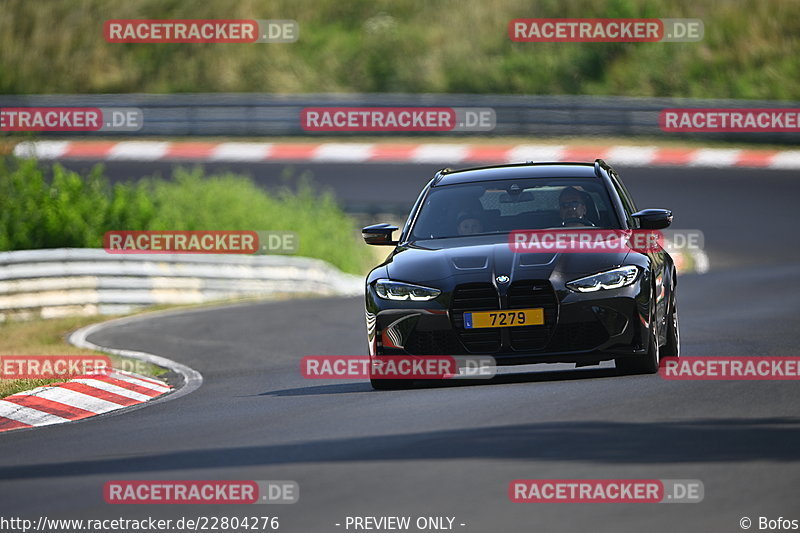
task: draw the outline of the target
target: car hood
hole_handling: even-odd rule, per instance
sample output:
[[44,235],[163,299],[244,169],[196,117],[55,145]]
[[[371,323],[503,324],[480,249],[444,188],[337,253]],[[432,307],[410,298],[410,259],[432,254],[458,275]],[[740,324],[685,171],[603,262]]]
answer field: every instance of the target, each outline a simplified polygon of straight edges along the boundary
[[622,264],[630,252],[600,253],[521,253],[513,251],[509,245],[506,236],[498,237],[477,236],[419,241],[398,247],[386,265],[389,278],[394,280],[436,285],[441,280],[453,278],[455,283],[478,281],[487,281],[497,276],[507,275],[512,282],[517,279],[542,279],[563,278],[574,279],[583,275],[589,275]]

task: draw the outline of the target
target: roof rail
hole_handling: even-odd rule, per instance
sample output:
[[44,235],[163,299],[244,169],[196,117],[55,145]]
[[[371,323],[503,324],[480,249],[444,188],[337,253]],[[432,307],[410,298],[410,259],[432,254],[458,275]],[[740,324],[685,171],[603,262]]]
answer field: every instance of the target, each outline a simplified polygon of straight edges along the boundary
[[605,170],[606,172],[614,170],[602,159],[597,158],[595,161],[594,167],[595,173],[598,177],[602,177],[600,170],[601,169]]
[[434,176],[432,185],[435,186],[444,176],[452,171],[453,170],[447,167],[446,167],[437,171]]

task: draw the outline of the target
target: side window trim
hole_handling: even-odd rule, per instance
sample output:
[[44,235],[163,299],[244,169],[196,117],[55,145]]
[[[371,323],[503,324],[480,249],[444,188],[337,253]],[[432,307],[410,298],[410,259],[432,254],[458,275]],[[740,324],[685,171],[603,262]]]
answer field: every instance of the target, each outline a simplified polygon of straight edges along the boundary
[[616,172],[614,174],[616,180],[619,184],[631,209],[631,213],[637,212],[638,210],[636,206],[632,196],[627,189],[622,181]]
[[622,202],[627,222],[630,228],[638,228],[638,223],[631,216],[635,211],[635,207],[627,190],[622,183],[614,170],[609,173],[613,185]]
[[422,206],[430,191],[431,184],[430,181],[420,193],[405,223],[400,236],[400,243],[405,243],[409,240],[413,227],[416,222],[417,216]]

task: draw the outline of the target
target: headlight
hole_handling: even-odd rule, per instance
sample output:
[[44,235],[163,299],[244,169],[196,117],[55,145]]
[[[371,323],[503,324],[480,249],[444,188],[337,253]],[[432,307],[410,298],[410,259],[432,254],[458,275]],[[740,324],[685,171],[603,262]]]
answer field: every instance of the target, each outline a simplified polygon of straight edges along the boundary
[[581,278],[566,283],[567,288],[577,292],[594,292],[603,289],[615,289],[630,285],[635,281],[638,275],[639,271],[638,267],[630,265],[617,268],[604,272]]
[[440,290],[417,285],[388,280],[389,279],[380,279],[375,282],[375,290],[382,299],[397,300],[428,301],[437,297],[441,292]]

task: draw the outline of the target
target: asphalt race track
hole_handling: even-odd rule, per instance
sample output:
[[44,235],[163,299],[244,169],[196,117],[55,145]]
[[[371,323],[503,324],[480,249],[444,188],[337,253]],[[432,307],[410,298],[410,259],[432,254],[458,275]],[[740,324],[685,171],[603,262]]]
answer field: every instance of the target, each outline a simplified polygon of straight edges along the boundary
[[[241,305],[175,314],[105,329],[89,338],[94,343],[155,353],[188,365],[204,374],[204,386],[187,396],[122,414],[36,430],[11,432],[0,437],[0,502],[17,516],[37,518],[46,509],[49,517],[114,518],[279,515],[281,532],[344,531],[345,516],[451,516],[456,530],[470,532],[645,531],[651,532],[740,531],[739,518],[751,517],[756,531],[758,516],[800,519],[796,497],[800,474],[800,390],[796,381],[667,381],[657,376],[615,377],[611,367],[532,372],[499,377],[489,383],[375,393],[366,382],[305,381],[299,373],[299,359],[308,354],[366,354],[363,307],[360,299],[335,298]],[[753,169],[618,168],[640,207],[666,207],[675,211],[674,228],[703,230],[711,267],[709,274],[680,276],[679,297],[683,356],[800,356],[796,340],[800,316],[800,254],[797,235],[800,182],[796,173]],[[105,504],[102,492],[105,481],[129,479],[296,480],[300,487],[300,502],[290,505],[252,506],[150,506]],[[694,504],[512,504],[507,495],[509,481],[522,478],[557,479],[700,479],[705,487],[705,500]],[[318,183],[331,186],[345,203],[379,203],[385,194],[394,206],[410,204],[426,179],[439,165],[371,165],[295,164],[295,170],[310,169]],[[265,184],[278,183],[284,164],[228,165],[230,169],[248,172]],[[120,179],[152,172],[159,164],[108,163],[108,172]]]

